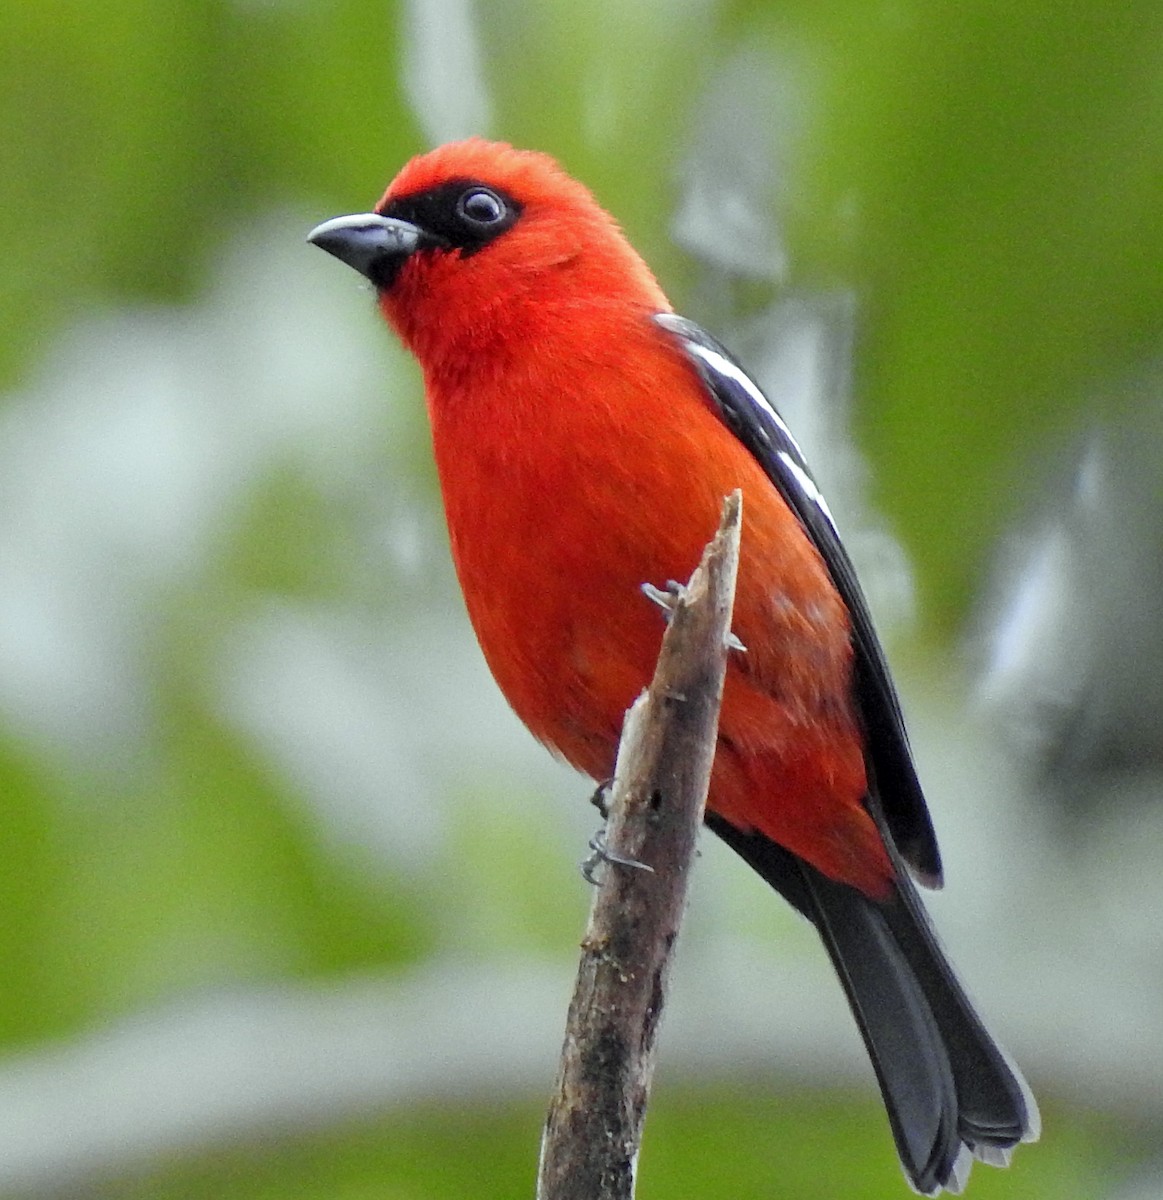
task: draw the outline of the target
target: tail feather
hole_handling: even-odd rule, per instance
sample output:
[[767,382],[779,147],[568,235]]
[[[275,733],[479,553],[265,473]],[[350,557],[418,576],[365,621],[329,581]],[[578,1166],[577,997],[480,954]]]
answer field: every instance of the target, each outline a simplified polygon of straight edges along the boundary
[[828,880],[814,872],[805,872],[807,887],[814,901],[816,926],[830,955],[864,1039],[885,1101],[892,1130],[905,1172],[921,1194],[931,1194],[953,1177],[962,1152],[957,1091],[953,1065],[921,984],[897,946],[892,931],[879,910],[854,889]]
[[1039,1115],[1033,1096],[1018,1069],[986,1030],[947,959],[914,886],[905,876],[898,881],[896,897],[883,910],[896,942],[908,960],[927,997],[953,1065],[963,1133],[975,1156],[989,1162],[989,1151],[999,1152],[1008,1160],[1008,1151],[1020,1142],[1036,1140],[1040,1132]]
[[972,1158],[1004,1166],[1014,1145],[1037,1137],[1037,1109],[1023,1079],[982,1025],[942,951],[912,883],[902,872],[893,895],[885,902],[874,902],[852,887],[832,881],[762,835],[742,833],[713,815],[707,822],[744,860],[815,924],[843,986],[876,1073],[903,1168],[911,1184],[923,1195],[962,1190]]

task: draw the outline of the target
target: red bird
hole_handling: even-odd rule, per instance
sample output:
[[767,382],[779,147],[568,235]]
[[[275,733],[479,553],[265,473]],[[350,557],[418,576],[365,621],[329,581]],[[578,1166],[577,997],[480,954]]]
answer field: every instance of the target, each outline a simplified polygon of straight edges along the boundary
[[380,310],[421,364],[452,552],[470,618],[494,677],[514,710],[538,739],[595,780],[611,776],[624,712],[651,677],[664,624],[641,584],[687,578],[716,527],[722,498],[737,487],[744,492],[741,556],[733,626],[747,651],[730,657],[708,804],[707,824],[816,926],[842,982],[876,1072],[905,1174],[922,1195],[961,1189],[972,1156],[1002,1166],[1017,1143],[1037,1137],[1037,1111],[1026,1085],[975,1014],[934,936],[912,880],[940,885],[940,858],[890,674],[849,558],[793,437],[772,405],[722,345],[674,311],[646,265],[589,191],[545,155],[475,139],[441,147],[406,164],[372,213],[336,218],[315,228],[309,240],[361,272],[376,286]]

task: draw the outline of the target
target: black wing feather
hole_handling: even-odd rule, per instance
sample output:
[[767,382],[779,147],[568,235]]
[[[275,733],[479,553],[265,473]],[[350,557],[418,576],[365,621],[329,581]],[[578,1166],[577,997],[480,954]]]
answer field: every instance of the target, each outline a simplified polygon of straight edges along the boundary
[[660,313],[653,319],[674,339],[700,375],[724,423],[750,451],[796,515],[821,556],[851,616],[855,660],[855,692],[866,735],[866,757],[872,780],[870,803],[877,804],[899,854],[923,884],[939,888],[943,872],[935,834],[913,762],[899,701],[862,589],[833,520],[797,444],[775,408],[729,352],[696,323],[672,313]]

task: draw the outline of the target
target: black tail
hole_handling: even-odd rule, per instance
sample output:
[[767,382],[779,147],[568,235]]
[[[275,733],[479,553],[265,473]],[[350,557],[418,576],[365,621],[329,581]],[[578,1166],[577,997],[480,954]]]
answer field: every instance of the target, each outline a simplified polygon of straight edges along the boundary
[[743,834],[712,814],[707,822],[744,860],[815,924],[841,981],[875,1070],[902,1165],[911,1184],[923,1195],[962,1190],[973,1157],[994,1165],[1006,1165],[1013,1146],[1038,1137],[1038,1110],[1023,1079],[982,1025],[939,945],[915,888],[902,871],[893,895],[884,903],[871,901],[854,888],[834,882],[760,834]]

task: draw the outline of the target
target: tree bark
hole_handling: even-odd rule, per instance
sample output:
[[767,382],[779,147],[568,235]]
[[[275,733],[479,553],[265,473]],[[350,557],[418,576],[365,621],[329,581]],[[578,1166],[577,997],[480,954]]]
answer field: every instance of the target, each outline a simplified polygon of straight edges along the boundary
[[570,1006],[559,1072],[543,1135],[537,1193],[538,1200],[631,1200],[654,1063],[655,1040],[665,1000],[670,961],[686,902],[687,886],[713,761],[727,654],[744,651],[730,635],[741,518],[742,497],[737,491],[725,501],[721,525],[687,586],[676,591],[653,682],[627,713],[610,798],[605,842],[606,856],[583,941],[575,991]]

